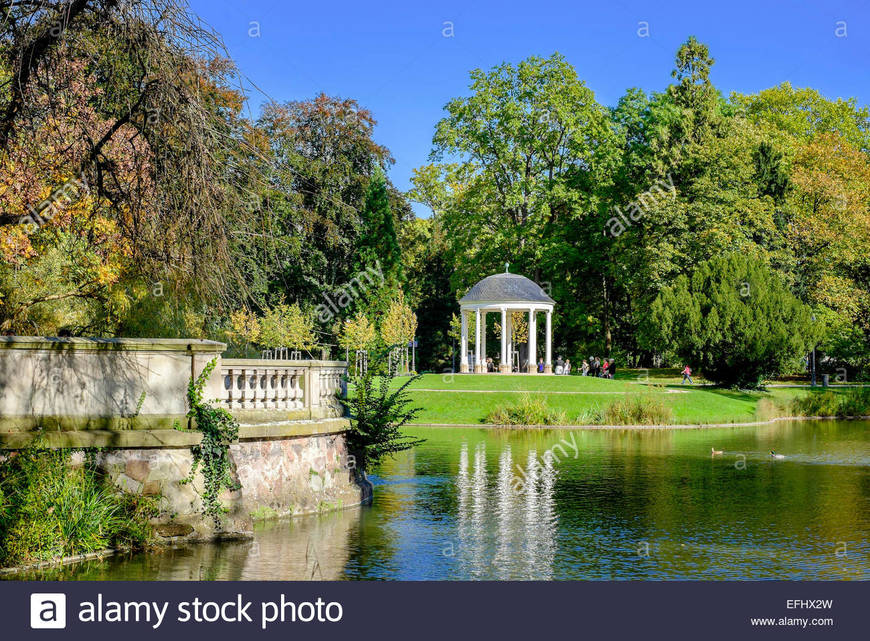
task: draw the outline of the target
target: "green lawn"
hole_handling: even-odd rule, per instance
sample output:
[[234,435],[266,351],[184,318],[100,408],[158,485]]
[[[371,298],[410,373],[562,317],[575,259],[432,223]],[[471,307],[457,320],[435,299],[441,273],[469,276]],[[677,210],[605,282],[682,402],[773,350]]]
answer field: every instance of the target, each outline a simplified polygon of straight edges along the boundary
[[[613,380],[574,376],[498,375],[453,375],[425,374],[411,385],[411,396],[422,410],[415,423],[483,423],[486,415],[497,407],[519,401],[522,392],[545,395],[548,405],[555,409],[565,411],[570,420],[579,419],[591,410],[603,408],[611,402],[629,395],[646,393],[660,396],[673,410],[676,423],[710,423],[747,422],[768,417],[759,415],[759,403],[762,399],[783,400],[818,391],[792,388],[776,388],[761,392],[749,392],[667,383],[670,376],[658,377],[652,376],[640,382],[628,372],[623,376]],[[403,382],[400,377],[395,384]]]

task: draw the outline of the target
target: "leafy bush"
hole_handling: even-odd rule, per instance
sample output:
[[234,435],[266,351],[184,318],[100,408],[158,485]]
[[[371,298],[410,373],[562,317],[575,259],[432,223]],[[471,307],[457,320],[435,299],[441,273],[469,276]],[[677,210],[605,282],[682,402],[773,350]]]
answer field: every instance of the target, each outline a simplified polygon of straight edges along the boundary
[[347,434],[348,449],[355,456],[358,468],[364,472],[376,466],[385,457],[411,448],[425,441],[403,434],[401,428],[416,417],[421,409],[410,407],[412,401],[406,388],[421,376],[410,377],[396,389],[392,389],[390,374],[376,376],[373,372],[383,367],[372,367],[365,372],[354,375],[350,380],[353,391],[350,398],[340,400],[350,413],[351,427]]
[[639,395],[630,395],[612,402],[605,408],[602,418],[603,423],[609,425],[664,425],[673,423],[673,410],[659,398],[646,394]]
[[34,447],[23,451],[12,453],[0,466],[0,565],[16,565],[48,560],[58,557],[92,552],[109,547],[142,547],[152,538],[152,530],[148,520],[157,513],[156,499],[126,493],[108,484],[98,472],[89,457],[83,466],[70,466],[71,450],[51,450]]
[[817,416],[846,417],[865,416],[870,415],[870,388],[850,388],[840,394],[830,390],[820,393],[811,393],[804,397],[793,399],[791,411],[797,416]]
[[841,398],[840,411],[839,416],[861,417],[870,415],[870,388],[849,388]]
[[699,264],[691,276],[679,276],[672,286],[664,288],[652,304],[651,313],[641,337],[647,347],[661,351],[673,350],[683,361],[704,372],[705,377],[717,384],[757,389],[766,379],[775,377],[792,368],[796,360],[804,356],[818,339],[819,328],[811,319],[810,309],[794,297],[775,272],[758,258],[733,252]]
[[487,415],[485,421],[490,424],[507,425],[563,425],[568,423],[566,415],[563,411],[555,410],[549,407],[544,397],[527,394],[523,394],[518,402],[508,405],[501,405]]
[[673,422],[673,414],[671,408],[658,398],[647,394],[633,395],[614,401],[602,410],[597,408],[588,410],[572,421],[568,419],[565,412],[550,408],[543,397],[524,394],[517,403],[499,406],[486,416],[485,423],[503,425],[594,425],[598,424],[611,425],[652,425],[669,424]]

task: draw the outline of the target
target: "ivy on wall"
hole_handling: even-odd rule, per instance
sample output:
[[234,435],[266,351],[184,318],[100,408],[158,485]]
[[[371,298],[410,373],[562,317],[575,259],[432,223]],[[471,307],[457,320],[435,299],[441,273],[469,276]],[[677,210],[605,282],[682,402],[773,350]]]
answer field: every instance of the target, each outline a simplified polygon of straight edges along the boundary
[[196,427],[203,435],[200,444],[191,448],[194,461],[190,474],[184,482],[188,484],[192,481],[197,470],[201,468],[204,479],[203,513],[212,518],[216,528],[221,527],[221,516],[228,511],[221,505],[219,497],[222,490],[237,490],[242,486],[232,478],[232,465],[229,455],[229,446],[238,439],[239,423],[226,409],[214,406],[203,398],[204,387],[217,362],[216,358],[209,362],[196,379],[192,377],[188,385],[187,395],[190,408],[186,417],[194,419]]

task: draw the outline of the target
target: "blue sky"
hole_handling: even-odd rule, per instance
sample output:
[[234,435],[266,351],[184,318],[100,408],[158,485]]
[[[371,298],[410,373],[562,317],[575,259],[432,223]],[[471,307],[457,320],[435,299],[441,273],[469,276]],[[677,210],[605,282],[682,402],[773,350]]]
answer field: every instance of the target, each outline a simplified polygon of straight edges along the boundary
[[[716,61],[711,78],[720,91],[751,93],[789,80],[794,86],[811,86],[831,98],[856,97],[863,106],[870,103],[870,0],[809,2],[805,0],[701,2],[637,2],[629,0],[603,0],[596,2],[425,1],[379,2],[244,0],[191,0],[191,8],[222,35],[229,52],[245,76],[267,95],[252,93],[249,101],[253,116],[269,98],[280,101],[310,98],[321,92],[355,99],[373,112],[378,122],[374,138],[390,149],[397,160],[389,175],[398,188],[407,189],[413,168],[426,163],[434,128],[448,99],[467,93],[469,70],[561,51],[602,104],[613,105],[629,86],[659,91],[669,83],[675,50],[691,34],[708,45]],[[646,22],[648,37],[638,35]]]

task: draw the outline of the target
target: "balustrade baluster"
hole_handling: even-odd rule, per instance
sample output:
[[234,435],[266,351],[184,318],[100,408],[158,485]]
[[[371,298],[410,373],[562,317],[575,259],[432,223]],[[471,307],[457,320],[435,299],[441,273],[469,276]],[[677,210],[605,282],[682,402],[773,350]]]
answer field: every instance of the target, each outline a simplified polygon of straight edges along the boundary
[[[341,405],[336,397],[344,391],[343,368],[318,366],[292,367],[288,365],[267,365],[255,359],[240,359],[221,368],[224,392],[220,402],[229,409],[252,410],[288,410],[309,407],[329,407],[337,409]],[[246,361],[251,366],[243,366]]]

